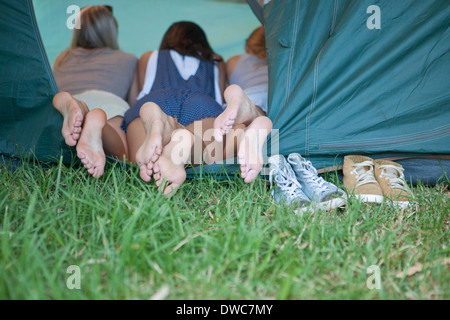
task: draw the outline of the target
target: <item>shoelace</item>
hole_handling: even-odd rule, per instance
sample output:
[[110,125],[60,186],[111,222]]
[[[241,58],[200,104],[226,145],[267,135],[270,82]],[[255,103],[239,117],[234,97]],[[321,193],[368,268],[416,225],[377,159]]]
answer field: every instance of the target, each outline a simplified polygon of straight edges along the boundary
[[403,168],[393,165],[380,165],[379,168],[382,171],[380,177],[387,176],[389,179],[388,185],[392,188],[395,189],[400,189],[406,191],[408,191],[406,183],[404,179],[404,173],[403,175],[404,170]]
[[[375,179],[373,167],[373,162],[369,161],[365,161],[363,162],[354,164],[351,166],[356,168],[350,173],[357,175],[356,180],[357,182],[356,187],[358,187],[365,184],[372,183],[377,183],[376,179]],[[368,171],[363,167],[371,167]]]
[[[283,167],[282,169],[272,169],[269,174],[269,179],[272,189],[273,185],[273,181],[274,179],[278,186],[283,192],[287,193],[287,200],[293,199],[301,195],[301,186],[294,176],[290,175],[286,168]],[[280,175],[273,178],[274,172],[279,172]]]
[[304,174],[305,178],[311,182],[311,183],[316,185],[316,193],[320,194],[330,189],[326,182],[322,177],[318,176],[318,173],[315,167],[314,167],[310,161],[306,161],[304,167],[300,169]]

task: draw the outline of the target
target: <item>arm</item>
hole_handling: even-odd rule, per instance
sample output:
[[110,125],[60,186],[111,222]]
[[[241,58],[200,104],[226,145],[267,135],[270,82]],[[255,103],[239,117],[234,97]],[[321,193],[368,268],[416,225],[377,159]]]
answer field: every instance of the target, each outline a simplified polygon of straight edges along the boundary
[[148,62],[153,52],[154,51],[149,51],[145,53],[144,53],[139,60],[137,68],[138,68],[137,72],[138,88],[139,93],[143,88],[145,81],[145,75],[147,67]]
[[59,64],[64,61],[69,54],[70,54],[70,50],[65,50],[59,54],[54,61],[52,67],[52,71],[56,68],[54,67],[58,67]]
[[227,75],[226,65],[221,56],[214,54],[214,57],[217,62],[217,64],[219,71],[219,85],[222,96],[222,100],[224,100],[224,96],[223,95],[226,88],[229,84],[229,79]]
[[229,59],[226,64],[226,70],[228,78],[229,79],[230,79],[233,72],[240,58],[240,55],[236,55],[238,56],[234,56]]
[[137,64],[136,70],[134,74],[133,80],[127,96],[127,101],[131,108],[135,103],[136,103],[138,94],[139,94],[140,90],[139,90],[138,71],[138,66]]

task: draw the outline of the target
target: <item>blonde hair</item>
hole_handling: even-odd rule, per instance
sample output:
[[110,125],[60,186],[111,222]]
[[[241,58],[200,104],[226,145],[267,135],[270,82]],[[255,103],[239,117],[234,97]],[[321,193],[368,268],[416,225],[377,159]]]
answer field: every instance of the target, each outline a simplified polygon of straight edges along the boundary
[[117,40],[118,30],[118,25],[117,21],[112,14],[111,8],[103,5],[97,6],[89,6],[81,10],[79,14],[81,28],[77,29],[75,27],[73,34],[70,49],[78,47],[89,49],[102,48],[107,47],[115,50],[119,49]]
[[266,60],[267,58],[267,54],[265,44],[265,40],[264,27],[262,26],[253,31],[249,37],[246,41],[246,46],[249,51],[249,53],[259,58]]

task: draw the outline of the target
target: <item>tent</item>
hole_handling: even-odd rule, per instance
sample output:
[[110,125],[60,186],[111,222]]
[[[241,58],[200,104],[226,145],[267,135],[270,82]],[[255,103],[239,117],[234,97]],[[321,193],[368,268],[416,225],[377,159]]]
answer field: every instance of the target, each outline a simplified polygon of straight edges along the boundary
[[[405,158],[450,156],[450,49],[450,5],[448,0],[409,0],[401,1],[375,0],[302,0],[266,0],[262,9],[262,1],[249,1],[252,8],[263,21],[265,26],[269,68],[269,116],[274,123],[275,133],[268,143],[270,152],[285,154],[298,152],[310,159],[318,169],[342,164],[342,157],[347,154],[365,154],[375,158]],[[55,161],[62,156],[65,163],[72,161],[73,153],[65,144],[60,134],[62,118],[52,107],[51,101],[57,90],[40,36],[31,0],[0,0],[0,55],[1,59],[0,106],[2,112],[0,131],[0,154],[10,157],[19,157],[32,153],[41,161]],[[443,160],[438,165],[449,168],[448,160]],[[414,174],[419,177],[423,170]]]
[[[363,154],[375,158],[391,158],[395,159],[430,156],[450,155],[450,2],[446,0],[415,0],[399,1],[383,0],[297,1],[279,0],[269,2],[264,9],[264,22],[268,51],[269,75],[269,115],[279,132],[279,153],[286,154],[295,151],[310,159],[316,168],[330,167],[341,164],[345,154]],[[422,160],[418,166],[437,166],[442,176],[439,162]],[[416,178],[423,171],[423,179],[431,174],[419,169],[415,171]],[[442,164],[449,170],[448,160],[441,160]]]

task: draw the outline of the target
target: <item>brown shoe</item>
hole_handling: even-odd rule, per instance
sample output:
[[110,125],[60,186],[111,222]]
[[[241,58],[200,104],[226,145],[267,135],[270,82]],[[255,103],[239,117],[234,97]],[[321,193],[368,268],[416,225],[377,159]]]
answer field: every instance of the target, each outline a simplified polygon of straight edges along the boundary
[[368,157],[357,155],[349,155],[344,157],[343,175],[344,173],[343,182],[348,189],[350,193],[354,193],[357,198],[364,202],[372,202],[381,203],[383,200],[383,193],[381,188],[374,175],[374,160]]
[[375,163],[375,176],[381,188],[386,199],[391,200],[393,204],[401,207],[402,208],[409,206],[412,198],[410,190],[407,184],[406,184],[403,172],[404,172],[404,168],[399,164],[392,161],[379,159],[374,161]]

